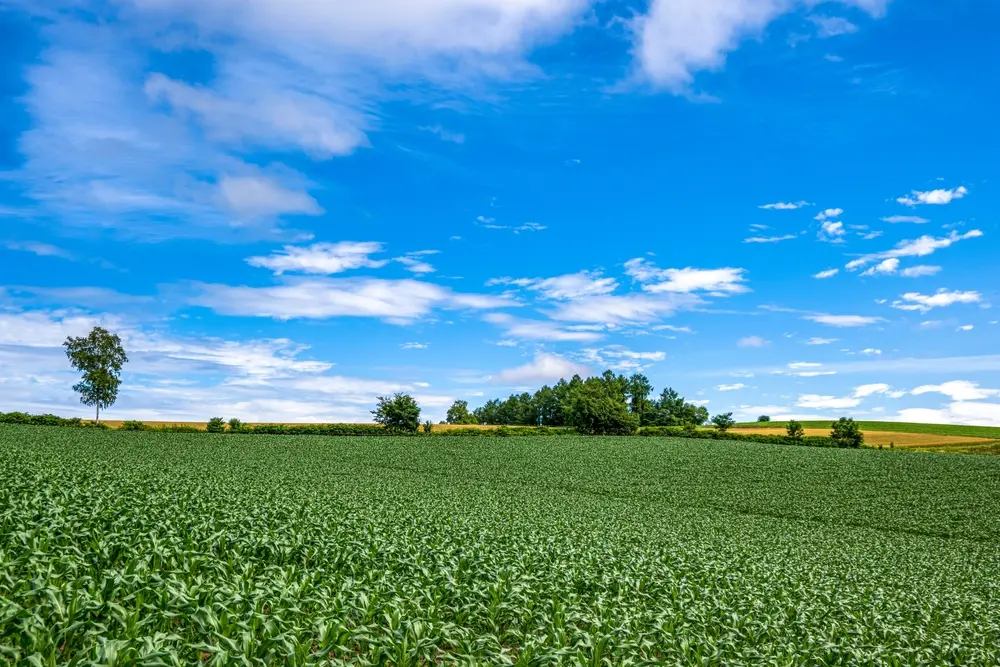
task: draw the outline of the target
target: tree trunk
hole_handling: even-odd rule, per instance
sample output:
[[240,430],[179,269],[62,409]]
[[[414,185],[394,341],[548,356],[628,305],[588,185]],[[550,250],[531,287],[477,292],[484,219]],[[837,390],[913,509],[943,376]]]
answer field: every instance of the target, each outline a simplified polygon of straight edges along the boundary
[[95,407],[96,412],[95,413],[95,423],[100,423],[99,420],[100,407],[99,404]]

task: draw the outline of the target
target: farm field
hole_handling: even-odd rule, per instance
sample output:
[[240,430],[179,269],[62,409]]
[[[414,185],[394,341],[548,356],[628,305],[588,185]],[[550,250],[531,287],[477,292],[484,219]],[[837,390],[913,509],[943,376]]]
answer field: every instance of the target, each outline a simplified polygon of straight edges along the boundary
[[668,438],[348,438],[151,433],[0,425],[0,621],[0,660],[16,664],[353,664],[794,665],[990,665],[1000,660],[1000,491],[1000,459],[892,451],[831,449]]
[[[943,447],[952,447],[958,445],[985,445],[995,442],[995,439],[957,435],[943,435],[923,433],[864,430],[865,444],[871,446],[883,445],[888,447],[891,443],[898,447],[911,447],[918,448],[938,446]],[[786,429],[782,428],[738,427],[730,430],[734,433],[751,433],[777,435],[786,435]],[[828,424],[826,428],[805,428],[803,433],[807,436],[829,436],[830,428]]]
[[[911,433],[948,436],[959,436],[1000,440],[1000,427],[915,423],[884,421],[857,421],[859,427],[864,431],[890,432],[897,433]],[[735,426],[741,428],[780,428],[783,432],[788,423],[775,421],[766,423],[754,422],[740,423]],[[805,429],[822,429],[828,434],[831,424],[831,420],[800,421]]]

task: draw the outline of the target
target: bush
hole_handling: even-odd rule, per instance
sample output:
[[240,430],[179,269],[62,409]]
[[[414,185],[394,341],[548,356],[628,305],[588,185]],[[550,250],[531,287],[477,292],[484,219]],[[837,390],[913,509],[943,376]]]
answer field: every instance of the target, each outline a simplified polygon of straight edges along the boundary
[[428,420],[424,422],[423,427],[423,432],[426,434],[431,434],[432,432],[433,426],[432,422]]
[[246,431],[246,425],[239,419],[234,417],[228,421],[228,428],[231,433],[241,433]]
[[715,430],[692,430],[686,427],[643,427],[639,430],[638,435],[652,437],[680,437],[687,438],[721,440],[769,444],[792,445],[822,447],[831,447],[835,444],[830,438],[814,436],[799,438],[793,438],[788,436],[750,433],[728,433]]
[[804,430],[801,424],[795,420],[789,420],[786,429],[788,437],[795,439],[802,439],[804,436]]
[[736,424],[732,416],[732,412],[728,413],[720,414],[712,418],[712,424],[717,428],[719,432],[725,433],[730,428]]
[[226,429],[226,423],[224,419],[220,417],[213,417],[207,422],[206,431],[210,433],[225,433]]
[[420,428],[420,409],[413,397],[404,393],[398,392],[391,397],[378,397],[377,409],[371,411],[375,421],[391,433],[414,433]]
[[133,420],[126,420],[120,425],[119,430],[126,431],[143,431],[152,430],[152,428],[141,421]]
[[831,438],[837,447],[848,448],[859,448],[864,444],[864,440],[862,432],[856,422],[851,418],[842,417],[832,425]]
[[766,423],[771,422],[771,417],[767,415],[762,415],[758,417],[757,422],[760,423]]

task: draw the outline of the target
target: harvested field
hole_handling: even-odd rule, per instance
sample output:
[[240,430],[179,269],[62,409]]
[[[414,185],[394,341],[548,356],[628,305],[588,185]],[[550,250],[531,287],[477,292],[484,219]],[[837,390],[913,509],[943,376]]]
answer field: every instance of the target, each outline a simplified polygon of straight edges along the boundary
[[[971,445],[981,445],[993,442],[996,439],[955,435],[942,435],[923,433],[884,431],[873,431],[863,430],[866,445],[879,445],[888,446],[891,442],[897,447],[922,447]],[[731,429],[733,433],[780,435],[785,435],[787,431],[783,428],[740,427]],[[829,436],[830,428],[805,428],[805,436]]]

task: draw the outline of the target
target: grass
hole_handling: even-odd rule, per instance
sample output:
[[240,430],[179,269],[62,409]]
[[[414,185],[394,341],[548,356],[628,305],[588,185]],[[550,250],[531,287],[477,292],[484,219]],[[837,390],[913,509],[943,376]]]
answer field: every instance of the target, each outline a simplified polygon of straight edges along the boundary
[[[1000,427],[973,426],[914,423],[883,421],[858,421],[859,427],[864,431],[897,432],[926,434],[930,435],[961,436],[1000,440]],[[775,422],[761,423],[756,422],[740,423],[736,425],[741,428],[785,428],[788,422]],[[828,433],[834,420],[822,420],[818,421],[804,421],[800,422],[805,429],[814,428],[823,429]]]
[[438,664],[597,665],[903,665],[998,664],[1000,651],[1000,459],[891,451],[826,449],[664,438],[328,438],[136,433],[0,425],[0,660],[13,664],[422,665]]

